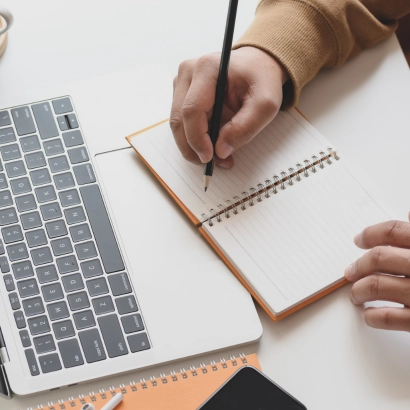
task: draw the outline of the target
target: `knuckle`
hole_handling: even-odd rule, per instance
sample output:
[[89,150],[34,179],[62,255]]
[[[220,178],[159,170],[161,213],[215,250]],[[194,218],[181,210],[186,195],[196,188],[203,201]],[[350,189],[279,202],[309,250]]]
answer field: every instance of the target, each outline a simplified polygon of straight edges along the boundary
[[189,102],[185,101],[181,109],[182,118],[185,119],[191,118],[192,116],[196,114],[198,110],[197,105],[193,102]]
[[182,75],[188,71],[190,71],[193,63],[192,64],[192,60],[185,60],[180,63],[178,69],[178,76],[181,75]]
[[173,80],[173,88],[175,89],[176,86],[178,81],[178,76],[175,76]]
[[269,95],[267,96],[262,97],[260,103],[264,110],[269,113],[277,113],[278,109],[279,111],[279,106],[276,100],[273,96]]
[[396,221],[389,221],[389,222],[386,227],[384,232],[385,236],[393,241],[395,241],[397,238],[403,227],[404,222],[395,220]]
[[381,326],[381,327],[388,328],[391,324],[392,320],[392,316],[391,313],[389,309],[382,309],[379,315],[379,322]]
[[377,246],[370,251],[370,263],[373,268],[379,266],[381,260],[384,255],[384,247],[380,246]]
[[173,114],[175,115],[171,115],[169,122],[170,127],[171,129],[174,133],[181,129],[183,126],[183,121],[181,117],[182,116],[177,115]]
[[380,290],[380,276],[378,275],[371,275],[369,279],[369,288],[370,294],[373,299],[378,299],[379,294]]

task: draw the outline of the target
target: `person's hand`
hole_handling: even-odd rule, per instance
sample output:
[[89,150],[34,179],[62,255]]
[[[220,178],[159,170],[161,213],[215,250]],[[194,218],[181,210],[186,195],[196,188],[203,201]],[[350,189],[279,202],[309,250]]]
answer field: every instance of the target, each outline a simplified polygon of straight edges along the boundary
[[[252,47],[244,47],[237,50],[232,51],[228,74],[228,81],[222,117],[223,126],[221,128],[215,150],[217,156],[216,164],[229,170],[233,165],[233,159],[231,154],[240,147],[248,142],[274,118],[282,104],[282,86],[287,79],[287,74],[280,64],[270,55],[259,49]],[[220,54],[215,53],[181,63],[177,76],[174,80],[174,92],[170,120],[170,125],[176,142],[184,158],[197,164],[210,162],[213,155],[213,148],[208,132],[208,123],[211,117],[214,104],[216,86],[219,68]]]
[[351,300],[356,305],[361,305],[366,302],[378,300],[396,302],[405,306],[403,307],[390,307],[366,308],[363,312],[363,316],[367,324],[372,327],[381,329],[410,331],[410,223],[401,221],[388,221],[367,228],[353,239],[357,246],[363,249],[372,249],[345,270],[345,277],[354,283],[351,290]]

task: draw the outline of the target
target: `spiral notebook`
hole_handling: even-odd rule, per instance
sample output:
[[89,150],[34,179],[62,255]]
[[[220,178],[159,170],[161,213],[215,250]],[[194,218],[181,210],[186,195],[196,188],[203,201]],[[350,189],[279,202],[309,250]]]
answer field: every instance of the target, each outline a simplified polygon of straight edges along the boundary
[[345,267],[364,253],[353,244],[353,237],[367,226],[389,218],[387,214],[363,185],[358,182],[344,157],[296,109],[279,114],[255,139],[234,154],[235,165],[231,170],[215,169],[211,184],[205,194],[203,186],[203,167],[191,164],[182,157],[175,143],[167,120],[126,138],[160,182],[198,228],[200,232],[274,321],[278,320],[346,283],[343,274]]
[[85,403],[92,403],[96,410],[100,410],[114,395],[120,392],[123,394],[123,401],[117,406],[116,410],[195,410],[222,385],[227,379],[241,367],[246,366],[252,366],[261,369],[256,354],[246,355],[242,354],[237,358],[233,355],[227,360],[222,358],[219,362],[211,361],[209,365],[201,363],[199,367],[190,366],[189,370],[181,369],[179,373],[171,371],[169,375],[161,374],[159,378],[152,376],[148,380],[142,379],[137,383],[133,381],[127,385],[121,384],[118,388],[110,387],[108,391],[101,389],[97,392],[90,392],[86,394],[80,394],[78,398],[70,397],[67,401],[59,400],[55,404],[51,402],[44,406],[40,404],[34,408],[41,410],[57,410],[80,409]]

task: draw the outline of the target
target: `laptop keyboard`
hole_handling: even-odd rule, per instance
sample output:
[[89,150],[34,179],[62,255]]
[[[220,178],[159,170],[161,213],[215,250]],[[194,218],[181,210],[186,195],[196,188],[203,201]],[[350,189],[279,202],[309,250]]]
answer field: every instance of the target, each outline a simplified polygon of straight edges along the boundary
[[19,335],[32,376],[100,361],[149,349],[150,345],[132,287],[111,224],[70,97],[57,99],[0,111],[0,226],[2,238],[0,242],[0,267]]

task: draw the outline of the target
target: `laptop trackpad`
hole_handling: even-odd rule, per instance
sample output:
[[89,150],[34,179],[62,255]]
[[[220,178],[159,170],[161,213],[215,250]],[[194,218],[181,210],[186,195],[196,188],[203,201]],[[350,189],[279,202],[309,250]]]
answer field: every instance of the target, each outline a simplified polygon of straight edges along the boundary
[[[128,265],[131,269],[130,274],[151,338],[157,330],[150,328],[150,323],[161,323],[162,330],[175,331],[175,320],[191,323],[186,332],[201,332],[209,326],[222,329],[227,322],[234,322],[241,316],[251,318],[259,325],[250,296],[201,236],[198,231],[138,157],[132,148],[96,155],[95,161],[107,204],[118,232]],[[213,301],[209,303],[198,302],[204,297]],[[230,343],[239,343],[238,337]]]

